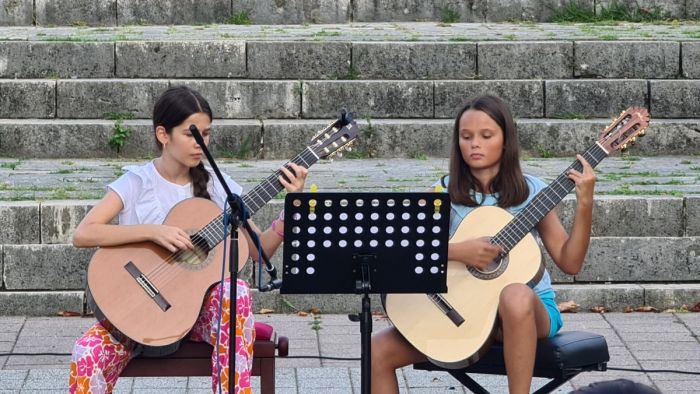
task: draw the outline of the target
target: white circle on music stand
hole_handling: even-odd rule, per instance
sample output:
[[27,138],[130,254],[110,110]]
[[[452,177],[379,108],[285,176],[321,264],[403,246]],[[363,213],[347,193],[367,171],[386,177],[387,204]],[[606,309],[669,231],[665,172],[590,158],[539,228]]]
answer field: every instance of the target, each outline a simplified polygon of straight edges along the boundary
[[439,254],[437,253],[432,253],[431,256],[431,260],[436,261],[439,259]]
[[308,216],[308,218],[310,221],[314,221],[317,217],[318,216],[314,213],[310,213]]
[[402,247],[407,247],[411,244],[410,243],[408,240],[404,239],[400,241],[400,243]]
[[347,220],[348,216],[346,212],[345,214],[344,212],[339,215],[340,220]]
[[298,240],[294,240],[291,242],[291,246],[295,248],[299,247],[300,245],[300,241]]
[[348,200],[346,199],[342,199],[340,202],[340,206],[343,207],[347,207],[348,203]]
[[313,275],[315,272],[315,268],[313,267],[307,267],[306,272],[309,275]]
[[291,255],[291,260],[294,261],[299,261],[300,256],[298,256],[300,255],[295,253]]
[[333,215],[330,213],[326,213],[324,214],[324,218],[326,221],[330,221],[332,219]]
[[426,218],[426,214],[422,212],[421,212],[417,214],[417,218],[420,220],[424,220]]
[[389,207],[393,207],[395,205],[395,201],[393,199],[389,199],[388,201],[387,199],[387,206]]
[[378,199],[373,199],[371,202],[372,207],[378,207],[380,203]]
[[299,213],[294,213],[292,216],[293,220],[297,221],[301,219],[301,214]]
[[354,231],[355,231],[356,234],[361,234],[363,232],[363,228],[360,226],[356,226]]
[[370,233],[375,234],[377,234],[379,232],[379,228],[376,226],[371,226],[370,229]]
[[387,220],[392,220],[396,217],[395,216],[393,213],[389,212],[386,216]]
[[430,270],[431,274],[437,274],[439,272],[439,268],[435,266],[431,267]]
[[292,229],[292,233],[295,234],[299,234],[301,229],[300,228],[299,226],[294,226]]
[[424,255],[421,253],[417,253],[415,256],[416,260],[418,261],[422,261],[424,259]]
[[298,267],[295,267],[291,268],[290,272],[294,275],[295,275],[299,274],[300,270]]
[[307,230],[309,234],[315,234],[316,232],[316,228],[313,226],[309,226]]
[[315,241],[313,240],[308,240],[307,243],[307,247],[311,248],[315,247]]
[[324,201],[324,205],[327,207],[331,207],[333,203],[333,201],[329,199]]
[[340,240],[338,243],[339,246],[342,247],[346,247],[347,245],[347,241],[345,240]]
[[359,212],[355,214],[355,219],[359,221],[363,219],[364,217],[365,216],[361,213]]
[[387,226],[386,229],[386,233],[389,234],[393,234],[394,230],[395,229],[391,226]]
[[440,241],[436,239],[434,239],[431,243],[431,244],[433,247],[437,247],[440,246]]
[[355,240],[354,242],[354,246],[359,248],[360,247],[364,244],[363,243],[361,240]]
[[441,214],[439,213],[434,213],[433,215],[433,219],[435,220],[439,220],[441,218]]
[[347,232],[347,227],[343,226],[341,226],[338,231],[339,231],[340,234],[346,234]]
[[411,216],[410,213],[406,212],[405,211],[402,215],[402,219],[405,220],[409,220]]
[[324,230],[324,234],[328,234],[327,235],[332,233],[332,228],[329,226],[325,226],[323,232]]
[[379,214],[375,212],[373,213],[371,213],[370,218],[373,220],[378,220],[379,216]]
[[415,267],[415,273],[420,275],[421,274],[423,273],[423,268],[419,266]]
[[374,239],[372,239],[371,241],[370,239],[369,245],[372,247],[377,247],[378,245],[378,241]]
[[364,206],[364,200],[362,199],[357,199],[355,203],[357,207],[361,207]]
[[438,226],[433,226],[432,230],[434,234],[439,234],[440,232],[440,227]]
[[425,231],[425,227],[423,226],[418,226],[416,230],[418,232],[416,233],[423,234]]
[[323,246],[327,248],[331,247],[332,246],[332,242],[330,240],[326,240],[323,242]]
[[310,262],[315,260],[315,255],[312,253],[308,253],[306,257],[307,261],[311,261]]
[[401,232],[404,234],[410,233],[409,232],[410,230],[408,226],[404,226],[401,228]]
[[385,241],[385,246],[388,247],[392,247],[394,243],[392,242],[394,241],[389,239]]
[[425,244],[424,240],[420,239],[419,238],[416,242],[416,246],[421,247],[423,247]]
[[409,207],[411,205],[411,201],[408,199],[404,199],[403,202],[403,206],[405,207]]

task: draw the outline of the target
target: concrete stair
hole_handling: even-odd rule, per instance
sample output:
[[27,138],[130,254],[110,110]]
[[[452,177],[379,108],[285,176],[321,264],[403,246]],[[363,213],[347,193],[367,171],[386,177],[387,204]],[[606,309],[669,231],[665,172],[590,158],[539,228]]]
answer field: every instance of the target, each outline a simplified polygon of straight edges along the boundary
[[230,23],[283,24],[320,23],[444,21],[477,22],[500,22],[518,20],[546,22],[573,3],[581,10],[598,13],[616,3],[644,13],[656,13],[660,16],[673,19],[690,19],[700,17],[700,6],[693,1],[679,0],[562,0],[482,0],[470,1],[438,0],[429,2],[393,0],[379,2],[372,0],[349,0],[331,1],[309,0],[205,0],[193,1],[162,0],[155,3],[143,0],[75,0],[58,2],[50,0],[3,0],[0,4],[0,25],[22,26],[26,25],[49,26],[74,25],[107,26],[143,24],[189,24]]
[[[313,134],[331,121],[343,105],[354,111],[362,134],[348,160],[316,164],[309,179],[323,191],[398,191],[425,190],[446,171],[454,112],[466,97],[490,91],[509,99],[518,121],[526,171],[551,182],[573,159],[573,155],[588,148],[614,116],[631,104],[649,107],[653,120],[646,137],[624,157],[606,159],[598,169],[593,241],[583,272],[570,278],[552,268],[560,300],[574,300],[586,308],[601,304],[618,311],[630,306],[652,305],[662,310],[700,301],[700,185],[700,45],[697,23],[599,25],[514,23],[403,23],[415,19],[435,20],[438,3],[432,14],[410,13],[400,17],[395,4],[363,14],[361,1],[332,3],[346,17],[333,25],[252,25],[125,26],[127,7],[146,23],[213,22],[204,13],[201,20],[163,3],[160,15],[142,16],[135,10],[147,2],[105,1],[84,3],[95,19],[83,22],[102,27],[0,27],[0,314],[51,315],[60,310],[84,311],[85,268],[93,252],[70,247],[70,234],[110,181],[121,175],[123,166],[156,155],[149,117],[155,97],[169,86],[185,84],[200,90],[212,105],[215,117],[212,149],[228,173],[248,190],[303,147]],[[360,299],[355,295],[319,296],[284,295],[274,292],[256,294],[256,307],[285,311],[318,307],[328,313],[358,311]],[[265,11],[266,2],[254,2],[253,22],[278,23],[257,18],[286,16],[286,23],[304,21],[313,8],[300,8],[301,0],[273,12]],[[38,25],[69,25],[82,8],[51,12],[53,23],[40,15],[50,2],[28,2]],[[254,218],[261,225],[267,225],[279,209],[282,200],[274,200]],[[107,143],[117,128],[132,130],[118,151]],[[698,11],[689,2],[663,4],[684,17]],[[217,9],[213,0],[205,2],[217,17],[234,13],[237,0]],[[574,200],[569,195],[559,209],[565,225],[570,225]],[[97,3],[115,17],[114,21],[96,11]],[[306,11],[298,16],[284,14],[290,9]],[[501,3],[489,0],[491,13]],[[495,20],[487,12],[480,20]],[[474,17],[461,13],[464,22]]]

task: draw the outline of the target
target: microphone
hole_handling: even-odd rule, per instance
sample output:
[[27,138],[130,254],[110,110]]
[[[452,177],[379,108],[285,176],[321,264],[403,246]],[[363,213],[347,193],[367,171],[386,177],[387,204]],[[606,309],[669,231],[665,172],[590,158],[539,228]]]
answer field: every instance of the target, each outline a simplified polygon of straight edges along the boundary
[[260,288],[259,289],[260,292],[265,292],[281,288],[282,284],[282,279],[274,279],[271,281],[266,285]]
[[203,138],[200,132],[197,127],[193,124],[189,126],[189,129],[198,144],[202,147],[205,145],[204,142]]

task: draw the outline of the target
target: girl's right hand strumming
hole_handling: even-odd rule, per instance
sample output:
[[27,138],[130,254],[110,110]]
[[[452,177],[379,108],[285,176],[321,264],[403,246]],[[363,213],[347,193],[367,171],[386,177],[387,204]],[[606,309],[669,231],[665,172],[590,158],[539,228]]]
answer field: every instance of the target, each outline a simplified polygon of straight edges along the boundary
[[151,235],[150,239],[155,243],[167,249],[171,252],[176,252],[179,250],[192,250],[194,248],[189,235],[183,230],[177,227],[165,225],[151,225],[150,229]]
[[492,244],[489,237],[484,237],[480,238],[468,240],[449,245],[449,258],[463,262],[466,266],[471,266],[478,269],[485,269],[495,260],[501,252],[501,248],[497,245]]

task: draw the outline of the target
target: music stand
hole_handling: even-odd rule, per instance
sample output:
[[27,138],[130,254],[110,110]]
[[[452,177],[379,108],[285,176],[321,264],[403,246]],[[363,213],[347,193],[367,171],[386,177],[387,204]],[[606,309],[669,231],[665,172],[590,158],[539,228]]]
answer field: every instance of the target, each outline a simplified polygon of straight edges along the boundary
[[361,392],[369,394],[371,385],[371,338],[372,326],[369,293],[446,293],[447,255],[449,231],[450,202],[447,193],[290,193],[286,195],[283,264],[283,282],[281,294],[362,294],[361,331]]

